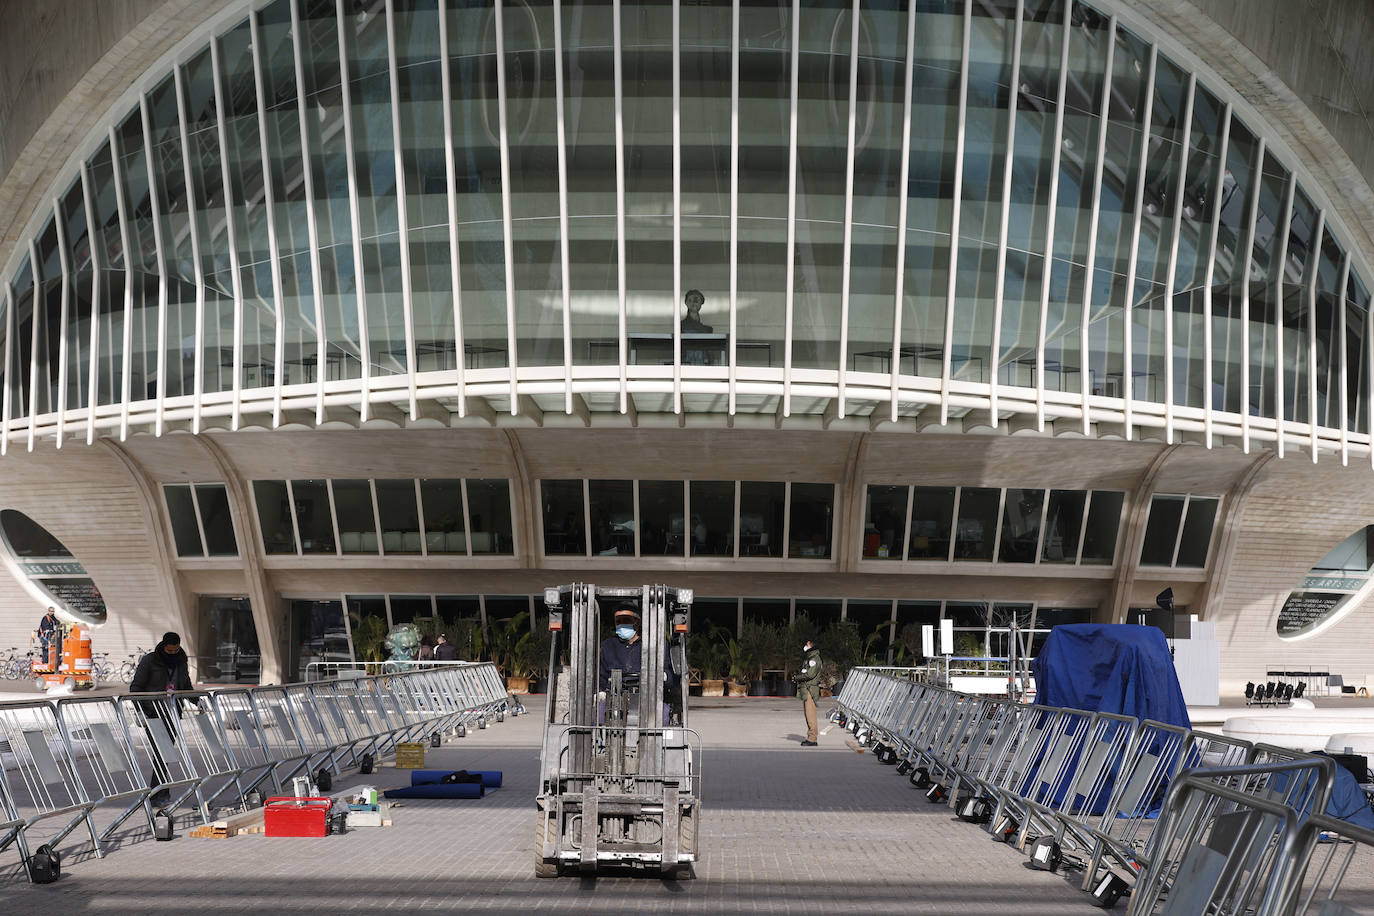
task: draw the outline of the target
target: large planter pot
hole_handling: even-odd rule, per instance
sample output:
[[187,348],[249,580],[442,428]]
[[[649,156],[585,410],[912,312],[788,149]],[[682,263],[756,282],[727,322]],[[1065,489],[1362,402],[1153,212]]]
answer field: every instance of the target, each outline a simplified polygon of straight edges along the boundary
[[768,696],[771,694],[769,681],[765,679],[758,680],[750,680],[747,694],[752,697]]
[[720,697],[725,695],[725,681],[722,679],[703,679],[701,686],[701,695],[704,697]]
[[533,680],[529,688],[529,693],[542,695],[548,693],[549,683],[549,678],[545,677],[541,677]]
[[526,677],[506,677],[507,689],[510,694],[528,694],[530,691],[530,679]]
[[727,682],[728,692],[728,696],[735,697],[742,697],[748,695],[748,685],[741,683]]
[[777,682],[775,696],[786,697],[795,697],[797,694],[797,688],[795,683],[789,680],[784,679]]

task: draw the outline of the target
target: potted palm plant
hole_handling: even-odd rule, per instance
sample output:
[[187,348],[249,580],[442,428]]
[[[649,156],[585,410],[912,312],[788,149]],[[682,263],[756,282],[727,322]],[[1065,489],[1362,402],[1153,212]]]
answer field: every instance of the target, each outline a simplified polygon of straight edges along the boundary
[[544,694],[548,692],[549,684],[549,658],[552,645],[552,635],[546,626],[536,630],[525,644],[524,652],[526,667],[532,680],[528,691],[533,694]]
[[691,633],[688,639],[688,665],[699,672],[700,684],[692,688],[702,696],[724,696],[723,654],[721,645],[711,631]]
[[506,677],[507,688],[510,693],[528,693],[529,677],[528,657],[526,648],[533,637],[528,625],[529,613],[522,611],[508,619],[494,622],[490,625],[492,657]]

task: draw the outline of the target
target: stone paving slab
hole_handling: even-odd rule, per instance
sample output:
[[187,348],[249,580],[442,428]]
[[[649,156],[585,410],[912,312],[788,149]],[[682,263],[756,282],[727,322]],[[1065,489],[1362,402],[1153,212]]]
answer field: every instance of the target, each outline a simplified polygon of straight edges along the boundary
[[[29,886],[15,868],[13,849],[0,854],[0,910],[7,914],[98,913],[169,910],[209,913],[364,913],[461,909],[479,912],[706,913],[868,913],[985,914],[1014,909],[1018,916],[1097,912],[1064,876],[1028,869],[1023,855],[994,842],[984,831],[956,820],[948,807],[931,805],[891,769],[847,748],[838,728],[823,736],[819,749],[799,748],[800,704],[793,700],[702,701],[692,718],[705,743],[702,835],[695,879],[681,882],[632,877],[537,879],[533,877],[534,804],[543,698],[530,698],[530,713],[428,751],[427,765],[504,770],[506,785],[478,801],[407,801],[390,812],[396,826],[353,831],[324,839],[278,839],[252,835],[219,840],[179,837],[171,843],[155,843],[143,833],[102,859],[75,854],[57,885]],[[381,788],[410,783],[408,772],[385,768],[366,780]],[[337,782],[336,788],[362,783],[355,777]]]

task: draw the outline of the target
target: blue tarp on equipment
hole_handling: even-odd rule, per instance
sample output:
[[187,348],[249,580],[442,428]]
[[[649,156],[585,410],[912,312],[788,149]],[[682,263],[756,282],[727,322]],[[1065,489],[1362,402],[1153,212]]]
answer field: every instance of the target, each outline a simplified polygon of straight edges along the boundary
[[1031,667],[1036,686],[1036,704],[1122,714],[1187,727],[1191,725],[1168,645],[1162,632],[1154,627],[1125,624],[1067,624],[1054,627]]

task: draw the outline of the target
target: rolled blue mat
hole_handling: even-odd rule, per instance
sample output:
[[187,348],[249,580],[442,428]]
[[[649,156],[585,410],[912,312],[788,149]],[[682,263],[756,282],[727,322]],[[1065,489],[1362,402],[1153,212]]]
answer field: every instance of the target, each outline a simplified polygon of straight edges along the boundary
[[[436,784],[440,783],[443,777],[458,770],[421,769],[423,770],[412,770],[411,786]],[[502,786],[503,771],[480,771],[468,770],[469,775],[480,776],[482,786],[489,788],[498,788]]]
[[436,783],[391,789],[384,792],[384,796],[389,799],[463,799],[482,798],[486,790],[484,786],[475,783],[457,784],[440,784]]

